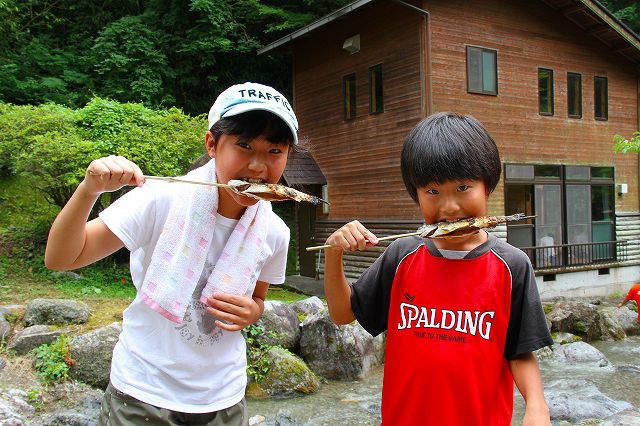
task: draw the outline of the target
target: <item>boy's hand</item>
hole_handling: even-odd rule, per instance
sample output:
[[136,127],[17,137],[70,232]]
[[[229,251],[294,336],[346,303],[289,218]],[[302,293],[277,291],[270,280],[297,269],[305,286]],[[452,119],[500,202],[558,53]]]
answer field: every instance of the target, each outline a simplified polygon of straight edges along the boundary
[[551,426],[549,410],[546,406],[540,407],[525,407],[525,415],[523,419],[522,426]]
[[88,166],[83,183],[84,189],[91,195],[97,196],[105,192],[112,192],[117,190],[126,185],[136,185],[141,186],[145,180],[142,172],[136,164],[122,156],[113,156],[113,155],[95,160]]
[[261,317],[261,309],[252,297],[219,292],[215,292],[212,297],[208,297],[208,303],[207,312],[218,318],[214,323],[220,328],[229,331],[238,331],[256,322]]
[[377,237],[366,228],[358,221],[355,220],[344,225],[328,237],[325,244],[333,246],[326,250],[343,251],[348,251],[363,250],[368,246],[376,245],[378,241]]

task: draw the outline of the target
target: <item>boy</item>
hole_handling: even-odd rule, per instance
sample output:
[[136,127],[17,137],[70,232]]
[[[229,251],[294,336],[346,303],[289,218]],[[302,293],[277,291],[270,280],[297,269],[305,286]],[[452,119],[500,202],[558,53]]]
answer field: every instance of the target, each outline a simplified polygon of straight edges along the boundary
[[[46,267],[59,270],[74,269],[93,263],[125,246],[131,251],[130,270],[138,295],[123,315],[122,332],[114,349],[109,383],[102,402],[100,425],[165,425],[192,424],[216,426],[249,425],[244,395],[246,384],[246,345],[240,330],[260,319],[269,283],[284,283],[289,229],[272,211],[269,203],[208,186],[146,181],[139,167],[124,157],[111,156],[93,161],[73,196],[52,225],[45,253]],[[209,130],[205,135],[205,148],[212,160],[186,175],[193,180],[227,183],[231,178],[276,184],[283,173],[289,153],[297,142],[297,120],[287,100],[273,88],[255,83],[245,83],[230,87],[217,98],[209,113]],[[100,194],[134,184],[138,186],[101,213],[99,218],[87,222],[89,212]]]
[[[366,272],[350,287],[343,272],[342,257],[344,251],[362,250],[377,243],[377,238],[356,220],[334,232],[325,243],[333,246],[325,251],[325,293],[332,321],[344,325],[356,319],[372,336],[387,330],[386,356],[382,400],[382,422],[384,426],[425,424],[506,426],[511,424],[514,380],[527,404],[524,421],[525,425],[550,425],[549,412],[544,397],[539,369],[532,351],[552,343],[541,306],[531,263],[523,252],[482,231],[468,236],[439,239],[404,238],[394,241]],[[501,170],[500,158],[494,141],[481,124],[472,117],[451,113],[437,113],[423,120],[407,135],[402,152],[401,169],[406,188],[418,205],[426,224],[486,215],[488,197],[499,181]]]

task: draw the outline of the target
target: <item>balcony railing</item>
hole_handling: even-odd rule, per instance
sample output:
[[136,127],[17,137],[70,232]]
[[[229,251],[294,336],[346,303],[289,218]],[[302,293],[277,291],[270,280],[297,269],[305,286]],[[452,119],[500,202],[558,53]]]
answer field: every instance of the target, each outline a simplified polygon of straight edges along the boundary
[[619,262],[623,261],[627,259],[627,241],[608,241],[606,242],[600,242],[531,247],[522,247],[521,249],[527,254],[536,270],[559,269],[570,267]]

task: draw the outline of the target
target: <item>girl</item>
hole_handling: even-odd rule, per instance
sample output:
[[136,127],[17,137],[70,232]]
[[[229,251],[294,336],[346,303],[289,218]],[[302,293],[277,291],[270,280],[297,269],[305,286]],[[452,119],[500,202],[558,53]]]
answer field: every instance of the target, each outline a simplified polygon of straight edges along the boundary
[[[246,346],[240,330],[258,320],[262,313],[269,285],[284,283],[289,230],[282,220],[272,212],[270,203],[249,198],[222,188],[160,182],[146,182],[139,167],[124,157],[111,156],[90,162],[84,179],[52,225],[45,253],[45,266],[58,271],[83,267],[109,255],[124,246],[131,251],[130,270],[138,295],[123,314],[122,333],[114,349],[110,378],[102,403],[100,424],[154,424],[248,425],[248,417],[244,394],[246,383]],[[205,136],[205,147],[211,161],[187,174],[188,178],[225,183],[232,179],[276,184],[283,173],[289,153],[297,143],[297,120],[286,98],[270,87],[254,83],[245,83],[230,87],[217,98],[209,113],[209,129]],[[117,190],[126,185],[138,186],[115,202],[95,219],[87,222],[90,210],[101,193]]]

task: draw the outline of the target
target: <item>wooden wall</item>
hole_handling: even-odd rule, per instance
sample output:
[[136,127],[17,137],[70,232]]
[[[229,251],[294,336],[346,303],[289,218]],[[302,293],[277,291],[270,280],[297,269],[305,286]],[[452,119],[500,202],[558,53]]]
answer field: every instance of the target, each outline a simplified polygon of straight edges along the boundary
[[[419,34],[423,20],[418,14],[391,2],[377,2],[363,8],[362,12],[327,26],[312,36],[302,39],[294,45],[295,109],[300,121],[300,137],[307,137],[312,147],[312,154],[329,182],[330,218],[419,218],[417,208],[406,192],[400,173],[400,150],[407,131],[423,117],[420,66],[421,50]],[[368,68],[383,63],[384,99],[384,113],[371,115],[368,111]],[[342,77],[356,72],[357,96],[356,119],[348,121],[343,120]],[[361,36],[361,52],[352,55],[342,49],[344,39],[357,34]]]

